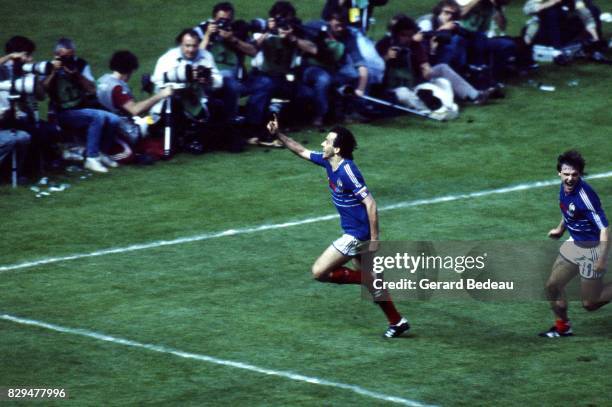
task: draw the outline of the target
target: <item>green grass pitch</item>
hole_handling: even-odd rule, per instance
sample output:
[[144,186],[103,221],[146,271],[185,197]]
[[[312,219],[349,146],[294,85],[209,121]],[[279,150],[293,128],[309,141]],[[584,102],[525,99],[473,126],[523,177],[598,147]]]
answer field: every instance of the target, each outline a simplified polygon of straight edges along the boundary
[[[413,325],[411,336],[387,342],[380,337],[386,325],[382,312],[362,299],[357,287],[320,284],[311,279],[309,269],[316,256],[340,233],[337,219],[81,259],[0,272],[0,313],[211,357],[314,377],[420,403],[445,406],[552,405],[610,406],[612,350],[612,306],[590,314],[573,302],[570,310],[577,335],[569,340],[546,341],[534,336],[552,321],[546,302],[411,301],[397,304]],[[306,219],[334,213],[322,169],[297,159],[287,151],[251,150],[243,154],[212,153],[197,157],[182,155],[149,168],[126,167],[84,181],[69,173],[55,178],[73,184],[68,191],[38,200],[29,189],[0,185],[0,266],[132,245]],[[609,66],[577,63],[569,67],[544,66],[530,79],[557,87],[555,92],[543,92],[521,80],[511,82],[506,99],[481,107],[465,107],[457,121],[438,124],[407,116],[352,127],[361,146],[354,156],[379,206],[555,179],[555,158],[563,149],[580,148],[592,174],[612,171],[610,95],[612,83]],[[68,390],[71,405],[305,405],[384,405],[389,403],[348,389],[314,384],[78,335],[14,323],[0,319],[0,387],[60,387]],[[208,17],[213,1],[57,1],[4,2],[0,19],[0,40],[22,33],[37,41],[37,60],[49,59],[53,42],[62,35],[75,38],[79,54],[89,60],[97,77],[105,72],[109,56],[115,49],[130,49],[140,57],[140,73],[152,70],[157,57],[170,47],[177,32]],[[543,240],[559,220],[557,186],[384,211],[380,213],[382,240]],[[379,38],[394,10],[417,16],[430,10],[431,2],[392,0],[376,12],[375,37]],[[236,0],[237,18],[263,17],[272,2]],[[612,183],[610,177],[591,181],[612,217]],[[295,1],[303,19],[316,17],[323,1]],[[524,19],[519,2],[509,5],[510,33],[517,33]],[[325,136],[312,130],[291,134],[314,150]],[[612,9],[611,0],[597,2],[604,12]]]

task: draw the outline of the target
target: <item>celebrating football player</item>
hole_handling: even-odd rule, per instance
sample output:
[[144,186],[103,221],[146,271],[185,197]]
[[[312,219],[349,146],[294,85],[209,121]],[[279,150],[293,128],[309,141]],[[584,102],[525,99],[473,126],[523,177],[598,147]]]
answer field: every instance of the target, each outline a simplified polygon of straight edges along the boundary
[[540,336],[551,338],[564,337],[574,335],[568,316],[568,305],[564,291],[565,285],[579,273],[581,280],[581,291],[583,307],[589,311],[595,311],[612,300],[612,282],[604,285],[603,278],[606,271],[609,246],[609,225],[597,194],[581,177],[584,173],[585,161],[577,151],[572,150],[559,155],[557,163],[557,169],[562,182],[560,190],[560,205],[562,216],[560,224],[555,228],[549,231],[548,236],[554,239],[559,239],[567,229],[570,235],[569,239],[563,243],[546,286],[552,310],[556,317],[556,324],[546,332],[542,332]]
[[[321,254],[312,267],[312,275],[317,281],[340,284],[364,284],[372,294],[375,302],[381,307],[390,324],[383,336],[387,338],[397,337],[410,328],[408,321],[400,315],[386,292],[373,289],[373,279],[370,273],[361,270],[361,254],[364,249],[375,251],[378,246],[379,233],[377,207],[375,200],[366,185],[363,177],[353,160],[353,152],[356,147],[356,141],[353,135],[348,129],[338,126],[331,129],[322,144],[323,152],[315,152],[308,150],[294,140],[279,132],[278,122],[276,116],[267,126],[270,133],[278,138],[285,146],[299,157],[326,168],[332,200],[339,213],[344,234],[336,240]],[[355,269],[348,268],[343,265],[352,259]]]

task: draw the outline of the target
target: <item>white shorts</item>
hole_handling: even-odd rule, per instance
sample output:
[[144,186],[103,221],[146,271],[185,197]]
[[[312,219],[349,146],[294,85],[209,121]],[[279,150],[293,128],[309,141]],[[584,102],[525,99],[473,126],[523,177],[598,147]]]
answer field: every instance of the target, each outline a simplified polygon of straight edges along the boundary
[[606,271],[600,272],[595,272],[595,264],[599,257],[599,246],[589,247],[581,247],[576,244],[574,240],[570,238],[561,245],[559,253],[563,258],[574,265],[578,266],[580,275],[582,278],[589,279],[597,279],[602,278]]
[[333,242],[332,241],[332,246],[345,256],[354,257],[360,254],[362,249],[367,242],[358,239],[352,236],[347,234],[343,234],[342,236]]

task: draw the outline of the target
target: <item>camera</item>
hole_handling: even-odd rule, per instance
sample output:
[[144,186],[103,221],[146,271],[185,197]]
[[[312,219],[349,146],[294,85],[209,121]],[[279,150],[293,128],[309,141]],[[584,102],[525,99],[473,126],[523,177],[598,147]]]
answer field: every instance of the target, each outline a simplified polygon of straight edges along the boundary
[[292,21],[289,19],[281,17],[275,17],[275,22],[277,30],[280,30],[287,31],[292,29]]
[[428,41],[434,38],[440,46],[449,44],[452,39],[453,32],[448,30],[441,30],[439,31],[422,31],[423,38]]
[[[233,22],[229,19],[225,18],[221,18],[217,20],[208,20],[202,23],[196,27],[196,31],[200,31],[201,38],[207,30],[209,24],[215,24],[218,30],[229,32],[227,31],[233,31]],[[216,42],[224,40],[219,36],[218,32],[213,34],[210,41]]]
[[400,46],[394,45],[390,48],[396,51],[397,55],[395,59],[388,61],[389,66],[397,67],[401,68],[406,66],[410,66],[411,50],[407,47]]
[[226,18],[220,18],[220,19],[210,22],[216,24],[218,29],[220,30],[227,31],[232,31],[232,21]]
[[184,65],[180,65],[171,69],[163,74],[163,83],[183,83],[191,81],[193,69],[192,65],[188,64]]
[[32,75],[26,76],[10,80],[0,82],[0,91],[6,91],[13,95],[34,95],[36,91],[37,84],[36,77]]
[[294,17],[290,18],[287,18],[280,16],[274,18],[275,24],[275,28],[269,32],[274,35],[278,35],[280,30],[286,31],[293,30],[295,35],[302,36],[303,32],[300,19]]
[[46,61],[35,63],[23,63],[20,61],[15,61],[13,68],[13,75],[16,77],[20,77],[26,74],[32,74],[47,75],[51,73],[53,69],[52,63]]
[[[182,84],[195,81],[202,80],[210,81],[212,77],[212,69],[208,67],[198,65],[197,67],[190,64],[185,64],[173,68],[163,74],[163,80],[164,84]],[[180,88],[179,86],[174,88]]]
[[198,80],[203,79],[207,81],[210,81],[212,77],[212,69],[208,67],[202,66],[198,66],[194,69],[196,70],[195,76],[195,80]]
[[77,69],[76,58],[73,56],[64,55],[66,56],[62,56],[55,58],[62,63],[62,68],[63,68],[70,71],[73,71]]

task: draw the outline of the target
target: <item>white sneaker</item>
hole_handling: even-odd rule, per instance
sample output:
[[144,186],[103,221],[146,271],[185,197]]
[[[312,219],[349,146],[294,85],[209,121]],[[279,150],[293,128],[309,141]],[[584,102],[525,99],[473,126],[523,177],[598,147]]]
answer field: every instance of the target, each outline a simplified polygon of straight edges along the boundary
[[101,163],[108,167],[112,168],[116,168],[120,165],[119,164],[108,156],[104,154],[100,154],[100,159]]
[[107,173],[108,169],[102,164],[101,159],[100,157],[94,157],[96,158],[88,157],[85,160],[84,164],[84,168],[90,170],[94,172],[103,173]]

